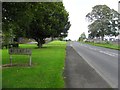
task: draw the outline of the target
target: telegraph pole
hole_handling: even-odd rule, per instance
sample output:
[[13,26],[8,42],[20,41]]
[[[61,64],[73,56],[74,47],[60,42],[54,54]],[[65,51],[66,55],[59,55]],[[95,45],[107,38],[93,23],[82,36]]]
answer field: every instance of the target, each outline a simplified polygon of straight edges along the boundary
[[118,11],[120,14],[120,1],[118,1]]
[[[120,90],[120,72],[118,72],[118,90]],[[118,31],[120,31],[120,27],[119,29],[120,23],[120,16],[118,16]],[[120,1],[118,1],[118,12],[120,15]],[[119,55],[118,58],[118,65],[119,63],[118,68],[119,70],[120,64],[120,59],[119,61],[120,57]],[[118,36],[119,41],[120,39],[120,37]],[[119,46],[119,42],[118,40],[118,44]],[[119,52],[118,54],[120,54]]]

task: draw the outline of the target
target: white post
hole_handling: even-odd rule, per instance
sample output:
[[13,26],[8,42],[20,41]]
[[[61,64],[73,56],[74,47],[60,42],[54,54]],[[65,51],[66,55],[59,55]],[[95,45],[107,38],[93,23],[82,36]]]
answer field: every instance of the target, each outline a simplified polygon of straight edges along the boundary
[[12,56],[10,54],[10,64],[12,67]]
[[118,1],[118,13],[120,13],[120,1]]
[[[120,1],[118,1],[118,12],[120,15]],[[120,16],[118,16],[118,22],[119,20],[118,25],[119,27],[120,25]],[[120,82],[118,82],[118,89],[120,89],[120,85],[119,84]],[[118,72],[118,77],[120,77],[120,72]],[[120,28],[118,28],[118,31],[120,32]],[[120,34],[118,35],[118,39],[120,39],[119,35],[120,35]],[[118,58],[118,60],[118,65],[120,62]],[[119,42],[118,40],[118,44],[119,46]],[[119,65],[118,68],[120,67]],[[118,54],[119,54],[119,53],[118,52]],[[118,57],[119,57],[119,56],[118,55]],[[118,81],[119,81],[119,80],[118,79]]]
[[31,67],[31,61],[32,59],[30,54],[30,59],[29,64]]

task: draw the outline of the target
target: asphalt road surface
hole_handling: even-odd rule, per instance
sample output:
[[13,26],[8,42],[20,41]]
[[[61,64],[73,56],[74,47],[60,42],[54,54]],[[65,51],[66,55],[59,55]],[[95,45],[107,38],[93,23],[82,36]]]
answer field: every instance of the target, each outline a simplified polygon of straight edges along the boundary
[[[88,44],[84,44],[77,42],[69,42],[68,46],[66,47],[72,47],[83,59],[84,60],[93,68],[94,68],[97,73],[113,88],[118,88],[118,51],[116,50],[109,49],[95,46],[89,45]],[[99,82],[103,82],[105,81],[101,81]],[[74,57],[73,55],[71,58]],[[103,86],[104,88],[104,85]]]

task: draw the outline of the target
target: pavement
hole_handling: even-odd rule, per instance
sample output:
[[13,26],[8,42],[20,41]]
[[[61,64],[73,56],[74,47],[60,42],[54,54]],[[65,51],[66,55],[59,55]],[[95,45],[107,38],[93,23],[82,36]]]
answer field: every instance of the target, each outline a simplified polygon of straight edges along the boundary
[[68,43],[67,47],[65,67],[64,76],[65,76],[66,88],[108,88],[112,87],[113,88],[117,88],[118,86],[118,52],[117,50],[113,50],[100,47],[97,47],[85,44],[82,44],[78,42],[72,42]]

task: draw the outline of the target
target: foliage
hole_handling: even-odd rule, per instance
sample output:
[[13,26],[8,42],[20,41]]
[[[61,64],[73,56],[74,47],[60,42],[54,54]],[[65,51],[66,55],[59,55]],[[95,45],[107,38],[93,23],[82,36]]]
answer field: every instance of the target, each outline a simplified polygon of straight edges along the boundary
[[86,36],[84,31],[80,36],[79,38],[79,42],[80,41],[84,39],[86,39]]
[[[39,48],[40,47],[44,44],[45,40],[45,38],[50,37],[56,37],[67,36],[67,32],[70,27],[70,22],[68,20],[68,14],[63,5],[61,2],[53,2],[49,3],[45,2],[12,2],[6,3],[8,2],[4,2],[3,5],[3,10],[2,8],[3,14],[3,33],[9,32],[11,28],[13,31],[12,35],[13,33],[18,39],[18,37],[22,37],[22,36],[35,39],[38,43]],[[13,27],[8,27],[10,25]],[[62,35],[60,34],[63,33]]]
[[116,11],[114,9],[110,9],[108,6],[104,5],[97,5],[93,7],[91,12],[86,15],[86,19],[87,17],[89,22],[90,20],[91,24],[88,26],[89,30],[89,34],[90,32],[89,37],[92,38],[97,37],[101,37],[103,41],[105,35],[117,36],[119,34],[118,29],[118,17],[120,14]]

